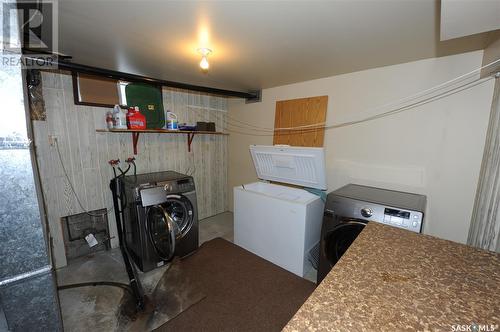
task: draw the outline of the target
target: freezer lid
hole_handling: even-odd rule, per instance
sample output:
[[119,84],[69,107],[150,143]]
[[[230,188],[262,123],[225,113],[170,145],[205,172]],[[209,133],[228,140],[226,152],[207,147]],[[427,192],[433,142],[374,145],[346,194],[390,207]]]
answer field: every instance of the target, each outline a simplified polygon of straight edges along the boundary
[[303,186],[304,187],[326,190],[325,163],[324,148],[306,147],[295,147],[279,145],[271,146],[255,145],[251,145],[250,150],[257,174],[260,179]]

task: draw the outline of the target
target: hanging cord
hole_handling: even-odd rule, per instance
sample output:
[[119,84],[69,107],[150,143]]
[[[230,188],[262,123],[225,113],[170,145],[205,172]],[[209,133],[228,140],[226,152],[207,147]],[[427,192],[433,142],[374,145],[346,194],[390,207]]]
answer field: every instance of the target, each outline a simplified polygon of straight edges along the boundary
[[[280,131],[288,131],[299,130],[302,132],[312,132],[318,129],[333,129],[352,125],[374,120],[403,112],[428,103],[451,95],[473,87],[484,83],[490,80],[493,77],[487,77],[482,79],[478,79],[466,83],[462,85],[456,86],[448,90],[415,102],[381,113],[358,120],[355,120],[327,126],[320,123],[309,125],[306,129],[302,126],[286,128],[281,128]],[[252,136],[273,136],[274,132],[263,133],[255,132],[251,133],[232,129],[229,127],[234,125],[226,121],[226,126],[224,130],[230,133]],[[259,130],[265,132],[266,130]]]
[[134,176],[137,176],[136,169],[135,158],[132,158],[135,160],[132,160],[132,164],[134,169]]
[[126,164],[127,162],[128,166],[124,173],[123,172],[124,176],[130,169],[132,165],[133,166],[134,172],[133,171],[134,176],[137,176],[136,171],[136,166],[135,162],[136,158],[134,157],[130,157],[126,159]]
[[127,174],[131,167],[130,163],[129,162],[128,166],[124,172],[121,168],[122,167],[117,166],[119,167],[117,167],[121,174],[121,176],[125,176]]
[[194,153],[191,153],[191,160],[190,165],[186,171],[185,174],[187,174],[189,176],[193,176],[196,171],[196,167],[194,159]]
[[73,186],[63,162],[59,147],[57,138],[55,136],[54,141],[54,143],[63,172],[72,192],[75,197],[77,202],[79,206],[83,212],[84,213],[92,217],[102,217],[108,214],[113,211],[113,207],[111,208],[105,208],[106,212],[99,214],[95,214],[88,211],[84,208],[82,203]]
[[192,176],[195,174],[196,170],[196,165],[194,164],[194,160],[193,163],[193,167],[192,171],[187,175]]
[[[310,129],[312,131],[323,128],[327,129],[331,129],[368,121],[400,112],[425,103],[438,99],[444,95],[449,95],[448,93],[469,85],[477,82],[479,79],[474,80],[458,86],[453,86],[470,78],[485,68],[492,66],[500,62],[500,59],[498,59],[464,74],[442,83],[411,95],[374,108],[368,111],[373,112],[390,106],[412,101],[412,103],[406,105],[402,105],[394,109],[363,119],[337,124],[328,125],[324,122],[307,125],[291,127],[282,127],[274,128],[258,126],[253,124],[236,119],[227,114],[221,119],[225,124],[224,130],[238,134],[253,136],[273,136],[275,131],[285,131]],[[421,100],[413,101],[416,99],[436,93],[444,89],[449,89],[436,95],[425,98]],[[236,127],[236,130],[228,128],[230,127]],[[485,78],[486,81],[491,78]],[[251,130],[251,133],[245,131]],[[216,114],[217,118],[220,115]],[[188,105],[188,108],[192,106]]]
[[449,96],[457,93],[485,83],[491,79],[490,77],[483,79],[478,79],[465,84],[462,86],[456,87],[450,90],[423,100],[407,105],[398,108],[382,113],[358,120],[351,121],[329,126],[325,126],[324,129],[333,129],[361,123],[366,122],[396,114],[412,109]]
[[189,159],[187,161],[189,164],[187,168],[185,168],[184,173],[185,174],[192,177],[196,170],[196,167],[194,157],[194,151],[192,148],[191,153],[188,154]]
[[[404,106],[379,114],[358,120],[351,121],[329,126],[317,126],[313,128],[299,130],[302,132],[313,132],[317,129],[324,129],[326,130],[339,128],[357,124],[366,122],[385,117],[406,111],[426,104],[443,98],[448,96],[459,92],[480,84],[484,83],[490,79],[488,77],[480,82],[475,81],[467,83],[463,86],[457,87],[444,93],[419,101],[409,105]],[[274,136],[274,133],[266,134],[251,134],[243,132],[237,132],[242,135],[263,136]],[[235,132],[230,130],[229,130],[231,132]]]
[[[127,162],[128,166],[125,171],[121,169],[122,168],[118,166],[120,163],[120,159],[112,160],[108,161],[108,163],[112,166],[115,177],[111,180],[119,179],[117,178],[123,177],[128,173],[131,167],[132,166],[133,166],[134,172],[134,177],[138,176],[137,175],[137,171],[135,162],[136,158],[134,157],[130,157],[126,159],[126,164]],[[121,207],[121,211],[118,212],[122,213],[124,211],[128,204],[125,191],[121,191],[121,194],[117,196],[124,201],[124,205]],[[116,170],[117,167],[120,172],[121,173],[117,175]]]

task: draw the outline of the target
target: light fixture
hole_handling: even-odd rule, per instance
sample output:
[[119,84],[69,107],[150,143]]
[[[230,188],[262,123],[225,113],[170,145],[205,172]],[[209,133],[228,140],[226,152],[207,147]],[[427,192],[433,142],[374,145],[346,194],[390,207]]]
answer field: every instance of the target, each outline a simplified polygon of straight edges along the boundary
[[205,48],[200,48],[196,51],[202,55],[201,61],[200,61],[199,65],[203,72],[204,71],[208,71],[209,67],[208,56],[212,51],[211,49]]

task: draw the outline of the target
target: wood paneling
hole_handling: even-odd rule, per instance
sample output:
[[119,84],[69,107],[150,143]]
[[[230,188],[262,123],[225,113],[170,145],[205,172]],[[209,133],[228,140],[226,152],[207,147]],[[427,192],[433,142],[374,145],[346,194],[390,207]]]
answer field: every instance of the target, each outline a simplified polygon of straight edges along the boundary
[[[49,145],[48,135],[57,136],[62,159],[71,181],[85,209],[90,210],[112,207],[112,202],[109,182],[113,173],[107,162],[111,159],[123,160],[133,155],[131,133],[100,133],[95,130],[105,128],[105,114],[109,108],[75,105],[73,99],[72,80],[70,75],[44,72],[42,76],[47,115],[47,121],[33,121],[36,152],[40,169],[42,185],[50,228],[53,239],[56,267],[66,266],[60,217],[82,212],[64,175],[55,147]],[[174,170],[183,173],[193,173],[198,196],[198,207],[200,219],[227,211],[227,135],[196,135],[192,144],[192,152],[188,153],[185,135],[168,135],[151,133],[141,137],[138,144],[137,167],[139,173],[169,170]],[[222,130],[226,121],[227,98],[204,95],[184,91],[163,89],[163,101],[165,110],[170,110],[177,114],[180,122],[195,123],[199,121],[215,121],[217,130]],[[111,236],[116,236],[111,245],[117,246],[114,213],[108,215]]]
[[[328,96],[315,97],[278,101],[276,102],[275,123],[274,130],[273,144],[284,144],[294,146],[322,147],[324,138],[324,128],[322,128],[326,120],[326,116],[328,100]],[[289,128],[308,125],[316,125],[317,123],[318,127],[305,128],[300,130],[276,130],[276,128]]]

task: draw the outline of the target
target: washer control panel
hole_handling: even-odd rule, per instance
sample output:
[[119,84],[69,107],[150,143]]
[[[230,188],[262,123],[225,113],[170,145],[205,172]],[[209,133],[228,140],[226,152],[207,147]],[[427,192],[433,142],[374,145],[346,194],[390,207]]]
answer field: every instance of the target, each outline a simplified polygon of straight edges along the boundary
[[159,186],[163,186],[164,191],[168,193],[168,194],[173,193],[183,193],[193,191],[195,190],[194,183],[192,178],[183,178],[185,179],[181,179],[174,181],[159,182],[155,185]]
[[144,207],[152,205],[160,204],[166,201],[168,195],[175,194],[183,194],[195,191],[195,187],[194,182],[192,178],[185,178],[183,179],[144,184],[136,188],[134,193],[136,200],[140,202]]

